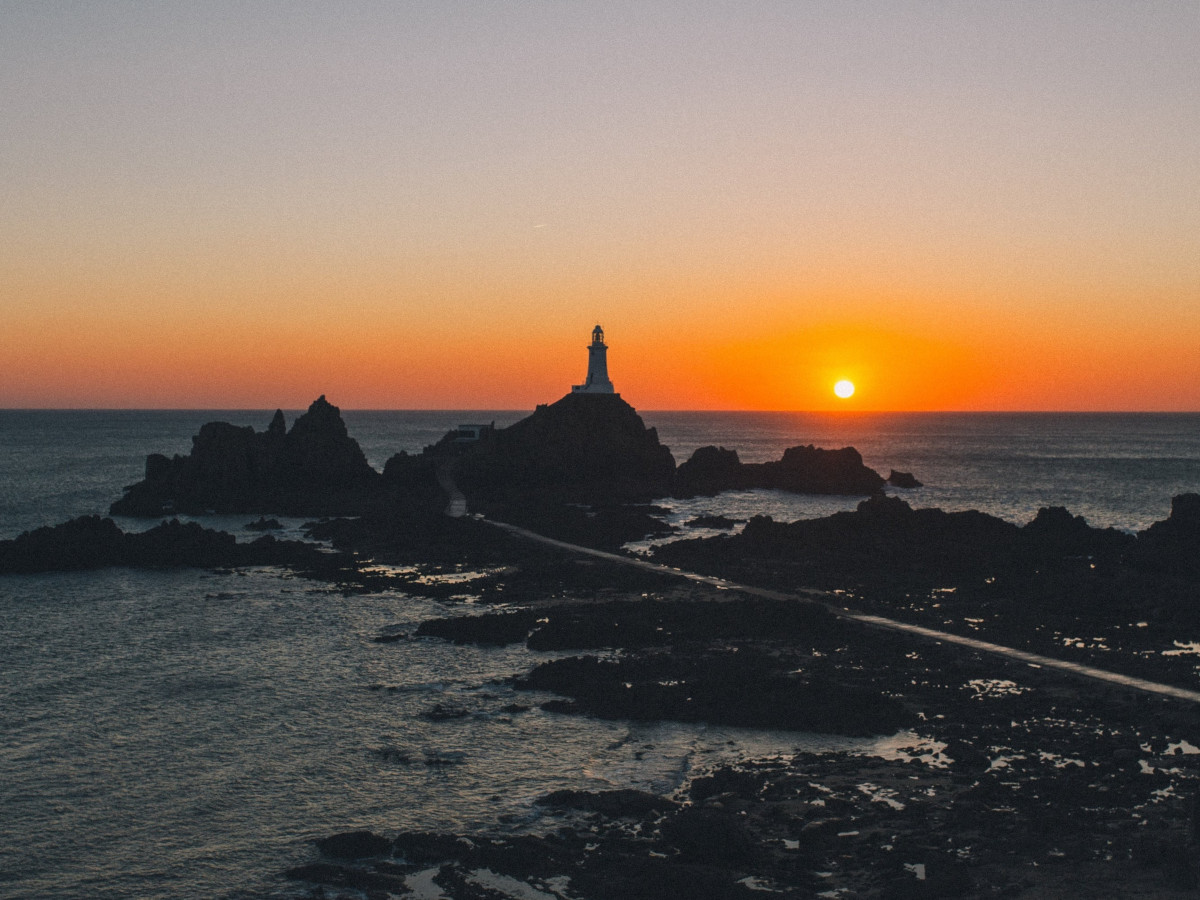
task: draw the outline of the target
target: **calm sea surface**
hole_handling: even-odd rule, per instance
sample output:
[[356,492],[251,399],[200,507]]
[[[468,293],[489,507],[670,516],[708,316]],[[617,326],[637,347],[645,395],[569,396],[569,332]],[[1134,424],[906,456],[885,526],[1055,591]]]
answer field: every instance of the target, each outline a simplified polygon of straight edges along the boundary
[[[339,830],[494,827],[498,814],[513,814],[512,829],[538,827],[532,799],[552,789],[633,786],[668,792],[692,769],[735,757],[838,748],[887,755],[912,737],[870,741],[673,725],[633,726],[503,710],[516,697],[498,680],[529,667],[526,650],[450,647],[431,641],[373,642],[384,631],[410,631],[424,618],[464,609],[390,592],[349,598],[269,568],[225,575],[200,571],[148,572],[115,569],[91,573],[0,577],[0,897],[142,897],[286,895],[279,871],[313,858],[312,840]],[[795,444],[858,448],[869,466],[912,471],[927,487],[902,494],[915,505],[979,509],[1022,523],[1044,505],[1063,505],[1098,525],[1137,530],[1167,515],[1172,495],[1200,489],[1200,415],[646,413],[642,415],[681,461],[705,443],[735,448],[747,462],[771,459]],[[139,479],[148,452],[185,453],[198,426],[215,418],[265,429],[271,412],[0,411],[0,539],[79,515],[104,512],[123,486]],[[460,422],[514,422],[523,412],[345,412],[347,425],[377,469],[397,450],[417,451]],[[758,491],[666,503],[676,523],[702,512],[798,518],[854,507],[856,498],[807,498]],[[437,705],[459,707],[463,716],[437,722],[421,714]],[[247,517],[213,519],[210,524],[245,535]],[[125,528],[154,524],[122,520]]]

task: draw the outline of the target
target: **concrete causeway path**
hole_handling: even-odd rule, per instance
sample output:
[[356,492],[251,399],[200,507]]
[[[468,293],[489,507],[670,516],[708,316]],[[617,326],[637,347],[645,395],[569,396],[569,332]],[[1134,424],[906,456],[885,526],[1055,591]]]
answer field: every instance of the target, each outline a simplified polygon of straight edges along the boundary
[[439,484],[446,493],[449,499],[448,505],[445,511],[446,515],[453,518],[460,518],[467,515],[468,508],[465,496],[457,486],[453,478],[452,470],[453,460],[443,460],[437,464],[436,475]]
[[954,644],[985,653],[1025,663],[1036,668],[1054,669],[1082,678],[1195,703],[1200,703],[1200,692],[1125,675],[1085,665],[883,617],[859,612],[835,604],[831,593],[809,589],[786,592],[740,584],[716,577],[689,572],[647,560],[561,541],[504,522],[480,518],[486,522],[511,534],[552,547],[654,572],[678,576],[723,590],[734,590],[755,596],[776,600],[802,599],[821,604],[835,616],[871,627],[907,633],[929,640]]

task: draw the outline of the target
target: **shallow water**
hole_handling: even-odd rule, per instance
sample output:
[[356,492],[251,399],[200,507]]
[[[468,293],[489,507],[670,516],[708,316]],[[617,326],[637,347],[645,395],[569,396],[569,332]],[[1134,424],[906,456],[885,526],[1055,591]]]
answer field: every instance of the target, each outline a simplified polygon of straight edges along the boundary
[[[387,834],[403,828],[461,830],[494,827],[498,813],[515,814],[515,830],[537,821],[534,799],[557,788],[637,787],[669,794],[690,771],[731,760],[791,753],[796,749],[888,752],[912,739],[861,740],[673,724],[629,725],[547,714],[535,708],[515,715],[504,708],[537,700],[498,682],[553,654],[454,646],[425,639],[378,645],[372,639],[383,631],[412,631],[420,619],[447,611],[438,603],[392,594],[342,596],[272,569],[232,574],[106,570],[99,573],[11,577],[3,580],[5,633],[12,636],[0,670],[0,807],[0,896],[173,897],[278,887],[276,874],[311,857],[311,840],[339,830],[370,828]],[[436,707],[454,718],[426,718]]]

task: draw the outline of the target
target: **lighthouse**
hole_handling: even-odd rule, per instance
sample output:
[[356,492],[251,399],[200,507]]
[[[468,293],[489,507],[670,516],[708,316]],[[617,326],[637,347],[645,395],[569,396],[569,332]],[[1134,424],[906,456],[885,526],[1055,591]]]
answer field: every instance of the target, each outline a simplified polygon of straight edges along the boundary
[[588,348],[588,367],[586,381],[582,384],[572,386],[572,393],[609,394],[615,394],[614,387],[608,376],[606,355],[608,349],[604,341],[604,333],[602,328],[598,323],[592,331],[592,340]]

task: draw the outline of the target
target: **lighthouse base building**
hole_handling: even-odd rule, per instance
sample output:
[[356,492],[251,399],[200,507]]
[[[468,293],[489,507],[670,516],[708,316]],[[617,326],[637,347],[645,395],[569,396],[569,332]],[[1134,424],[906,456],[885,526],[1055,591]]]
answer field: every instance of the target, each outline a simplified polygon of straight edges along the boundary
[[584,383],[572,386],[572,393],[601,394],[613,395],[616,393],[607,372],[607,347],[604,341],[604,333],[599,323],[593,330],[591,343],[588,347],[589,354],[587,375]]

